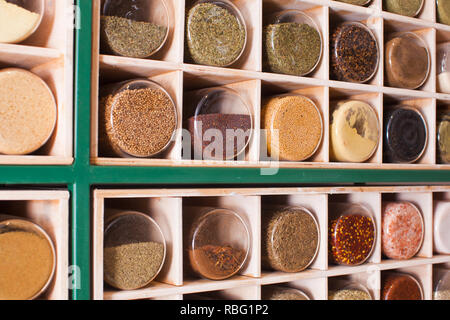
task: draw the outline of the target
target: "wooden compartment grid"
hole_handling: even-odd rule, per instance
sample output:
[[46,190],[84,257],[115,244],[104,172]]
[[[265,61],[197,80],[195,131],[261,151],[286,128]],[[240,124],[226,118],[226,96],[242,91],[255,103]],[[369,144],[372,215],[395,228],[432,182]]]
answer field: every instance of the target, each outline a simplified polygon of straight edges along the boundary
[[[93,60],[91,110],[91,164],[100,166],[117,165],[121,166],[242,167],[266,167],[274,164],[267,159],[259,125],[262,101],[271,94],[298,92],[316,98],[324,119],[325,128],[322,145],[312,158],[304,162],[279,162],[279,168],[394,169],[447,169],[449,165],[437,164],[436,153],[436,100],[441,104],[450,104],[450,95],[436,92],[436,44],[450,39],[450,27],[436,22],[435,1],[428,1],[417,19],[390,13],[382,10],[382,0],[375,0],[366,8],[336,1],[320,0],[295,1],[291,0],[231,0],[241,10],[246,21],[249,37],[246,49],[242,57],[229,68],[220,68],[187,63],[185,48],[185,10],[192,0],[181,1],[167,0],[171,22],[171,35],[162,52],[149,59],[137,59],[99,54],[99,21],[102,0],[93,0]],[[177,101],[183,101],[188,89],[231,85],[237,83],[240,90],[250,96],[259,93],[260,97],[250,99],[254,111],[255,131],[244,161],[210,161],[182,159],[181,134],[177,135],[174,145],[169,153],[154,159],[121,158],[103,157],[98,151],[98,83],[116,81],[115,72],[123,75],[122,80],[126,78],[143,77],[153,78],[158,75],[169,80],[162,85],[172,88]],[[365,163],[352,163],[332,162],[329,158],[329,128],[333,102],[343,97],[361,99],[371,103],[377,112],[382,129],[385,97],[404,103],[413,104],[423,111],[429,128],[429,138],[427,151],[416,164],[398,164],[386,163],[383,159],[383,142],[382,138],[374,156]],[[323,40],[323,54],[317,69],[307,77],[299,77],[266,72],[263,63],[263,25],[269,14],[283,9],[298,9],[307,12],[318,24]],[[367,25],[376,35],[380,49],[379,69],[373,79],[366,84],[359,84],[337,81],[330,78],[330,66],[329,39],[333,24],[340,21],[359,21]],[[417,90],[400,89],[384,86],[384,45],[389,35],[399,31],[413,31],[424,39],[429,47],[431,58],[431,69],[429,78],[423,86]],[[173,76],[176,70],[182,74],[181,79]],[[184,110],[181,121],[185,121],[188,116]],[[180,111],[185,108],[182,102],[178,107]]]
[[0,214],[4,214],[26,218],[39,225],[47,232],[55,247],[56,257],[56,269],[54,278],[48,288],[39,299],[54,300],[67,300],[69,297],[69,278],[68,274],[69,268],[69,194],[67,191],[21,190],[2,190],[0,193]]
[[0,69],[14,67],[27,69],[42,78],[50,88],[55,98],[57,105],[57,123],[53,134],[47,143],[32,155],[14,156],[0,155],[0,165],[70,165],[73,161],[73,40],[74,16],[74,0],[45,0],[45,10],[41,24],[34,34],[19,44],[8,44],[0,43]]
[[[334,187],[300,188],[258,188],[236,189],[150,189],[118,190],[97,189],[93,191],[93,241],[92,245],[93,261],[92,298],[97,299],[149,299],[170,296],[177,298],[189,294],[222,291],[232,293],[233,297],[245,299],[260,297],[261,287],[278,284],[303,288],[316,299],[327,299],[328,281],[338,277],[358,279],[367,285],[376,299],[380,298],[381,273],[387,270],[408,271],[418,277],[423,285],[426,299],[431,299],[432,264],[450,263],[450,255],[433,255],[433,202],[450,199],[450,186],[418,187]],[[169,253],[162,272],[152,284],[146,288],[133,291],[118,291],[103,286],[103,225],[104,215],[107,209],[128,209],[139,210],[150,215],[158,221],[168,242]],[[188,208],[200,205],[226,208],[234,210],[245,220],[251,231],[251,246],[248,263],[238,275],[224,281],[214,281],[183,275],[186,262],[183,257],[183,221],[191,216]],[[295,273],[287,273],[265,270],[261,266],[261,218],[265,205],[269,204],[302,205],[312,211],[318,220],[320,231],[320,243],[319,252],[313,264],[303,272]],[[377,239],[373,254],[366,263],[358,266],[343,266],[330,264],[328,260],[328,220],[333,208],[333,204],[338,202],[357,203],[367,206],[373,212],[377,228]],[[424,218],[425,224],[425,235],[422,247],[415,258],[408,260],[395,260],[383,258],[381,252],[381,227],[382,201],[411,201],[418,206]]]

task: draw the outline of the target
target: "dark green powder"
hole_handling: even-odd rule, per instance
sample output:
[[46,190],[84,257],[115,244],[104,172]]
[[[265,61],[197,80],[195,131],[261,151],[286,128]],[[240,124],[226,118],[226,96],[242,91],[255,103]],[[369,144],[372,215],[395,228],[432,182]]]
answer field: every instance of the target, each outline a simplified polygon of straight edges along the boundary
[[365,5],[369,2],[371,1],[365,0],[337,0],[337,1],[346,3],[355,5],[359,5],[361,6]]
[[398,14],[406,16],[413,17],[417,15],[422,6],[422,4],[424,0],[384,0],[385,8],[387,11]]
[[128,57],[140,58],[144,58],[148,57],[161,47],[166,37],[167,27],[158,25],[153,23],[136,21],[120,17],[110,16],[101,16],[101,38],[102,52],[115,54]]
[[311,72],[320,58],[322,47],[321,38],[319,32],[314,28],[306,24],[292,23],[281,23],[266,26],[266,50],[269,69],[273,72],[301,76]]
[[246,35],[245,27],[241,23],[238,18],[225,8],[211,3],[199,3],[189,10],[187,17],[187,43],[191,58],[194,62],[199,64],[224,67],[233,63],[240,55],[245,45]]

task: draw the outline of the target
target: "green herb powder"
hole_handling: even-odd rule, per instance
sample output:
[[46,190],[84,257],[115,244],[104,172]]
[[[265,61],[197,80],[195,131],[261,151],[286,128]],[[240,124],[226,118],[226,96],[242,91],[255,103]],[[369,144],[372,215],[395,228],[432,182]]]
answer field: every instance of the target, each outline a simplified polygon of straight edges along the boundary
[[241,23],[238,18],[225,8],[211,3],[200,3],[189,10],[187,20],[187,44],[192,59],[195,63],[214,66],[227,66],[234,62],[240,55],[243,50],[245,44],[246,34],[245,27]]
[[314,28],[306,24],[292,23],[280,23],[266,26],[266,49],[269,67],[272,72],[301,76],[311,72],[320,58],[322,47],[321,38],[319,32]]
[[158,25],[153,23],[136,21],[120,17],[110,16],[101,16],[101,39],[102,51],[128,57],[140,58],[144,58],[148,57],[161,47],[165,39],[167,31],[167,27]]
[[336,0],[338,1],[350,4],[357,5],[361,5],[359,6],[365,5],[370,1],[364,0]]
[[413,17],[417,15],[422,6],[423,0],[385,0],[385,9],[390,12],[406,16]]

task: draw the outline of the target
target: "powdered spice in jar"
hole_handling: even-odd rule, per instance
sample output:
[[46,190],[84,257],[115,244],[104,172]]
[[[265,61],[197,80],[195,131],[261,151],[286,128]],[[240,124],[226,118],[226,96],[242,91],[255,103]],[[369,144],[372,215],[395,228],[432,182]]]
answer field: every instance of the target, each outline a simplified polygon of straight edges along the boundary
[[23,1],[0,0],[0,43],[18,43],[29,37],[38,27],[42,19],[42,14],[44,11],[44,1],[25,1],[24,5]]
[[263,211],[262,224],[262,233],[263,237],[262,246],[262,264],[264,268],[269,268],[285,272],[299,272],[307,268],[313,261],[316,256],[319,246],[319,230],[317,222],[314,216],[306,209],[299,207],[284,207],[276,209],[268,210]]
[[245,23],[237,7],[232,2],[221,0],[219,1],[198,1],[187,13],[187,23],[186,28],[187,46],[190,56],[195,63],[214,66],[224,67],[232,64],[239,59],[245,48],[247,33]]
[[423,300],[422,288],[418,282],[413,276],[406,274],[396,272],[394,273],[390,273],[382,278],[381,300]]
[[343,289],[345,290],[329,291],[328,296],[328,300],[348,300],[352,301],[365,300],[372,300],[370,294],[362,290],[350,289]]
[[425,82],[428,77],[430,69],[430,56],[428,48],[426,44],[419,36],[412,32],[406,32],[396,36],[387,42],[385,49],[385,59],[386,81],[389,86],[402,88],[413,89],[419,88]]
[[371,2],[371,0],[337,0],[337,1],[346,3],[350,4],[363,6]]
[[301,11],[297,10],[288,10],[277,14],[273,22],[265,27],[265,52],[267,56],[268,67],[273,72],[301,76],[308,74],[318,65],[322,51],[322,41],[321,36],[313,20],[307,15]]
[[53,133],[57,119],[57,109],[55,100],[51,90],[43,80],[36,75],[26,70],[14,68],[0,70],[0,113],[1,117],[0,126],[0,154],[13,155],[26,155],[34,152],[44,145]]
[[280,286],[270,286],[268,287],[262,288],[262,300],[304,300],[302,301],[310,300],[306,294],[300,290],[293,288],[286,287]]
[[377,41],[371,30],[363,24],[358,22],[348,22],[339,25],[332,34],[330,47],[331,51],[331,70],[332,75],[336,80],[361,83],[369,81],[375,74],[377,70],[379,62],[379,51]]
[[268,154],[273,158],[290,161],[302,161],[312,157],[319,147],[323,136],[323,123],[321,114],[317,107],[309,98],[300,95],[289,94],[271,98],[265,103],[262,111],[262,128],[265,129]]
[[423,117],[419,111],[414,108],[407,106],[401,106],[385,112],[385,134],[384,153],[385,161],[396,163],[412,163],[418,160],[424,152],[428,141],[428,133],[427,126]]
[[450,163],[450,111],[441,115],[438,123],[438,157],[441,163],[446,164]]
[[24,300],[37,298],[42,291],[47,287],[53,277],[55,266],[55,251],[52,243],[50,239],[43,229],[32,223],[24,220],[20,220],[13,217],[8,217],[0,223],[0,300]]
[[177,125],[177,114],[174,102],[165,90],[153,82],[146,80],[134,80],[104,88],[107,93],[100,99],[100,114],[99,137],[101,153],[114,156],[120,156],[149,157],[158,155],[168,147],[172,141]]
[[330,158],[335,161],[348,162],[363,162],[367,160],[373,155],[377,148],[379,143],[380,130],[378,118],[374,109],[368,104],[362,101],[354,100],[339,102],[333,113],[330,131]]
[[389,258],[405,260],[412,258],[419,250],[421,248],[424,236],[424,225],[423,218],[419,210],[412,203],[406,202],[390,202],[384,204],[382,216],[382,253]]
[[[367,215],[365,210],[360,213],[361,214],[355,213],[346,214],[345,212],[337,218],[331,220],[329,230],[329,257],[330,261],[336,264],[351,265],[358,265],[366,261],[371,254],[375,244],[376,233],[375,232],[375,224],[371,216]],[[358,209],[354,209],[354,213],[358,211]],[[361,206],[361,210],[364,210]]]
[[421,10],[423,6],[424,2],[424,0],[384,0],[384,5],[386,10],[390,12],[406,16],[413,17],[417,16]]
[[438,22],[445,24],[450,25],[450,2],[447,0],[437,0],[437,14]]

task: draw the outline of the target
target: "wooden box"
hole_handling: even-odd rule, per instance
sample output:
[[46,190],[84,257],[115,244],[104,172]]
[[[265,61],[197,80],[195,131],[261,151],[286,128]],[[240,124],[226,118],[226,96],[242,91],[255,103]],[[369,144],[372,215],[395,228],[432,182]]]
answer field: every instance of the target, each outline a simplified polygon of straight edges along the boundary
[[[422,187],[400,187],[328,187],[306,188],[258,188],[236,189],[116,189],[112,190],[98,189],[93,191],[94,202],[93,207],[92,242],[93,262],[93,299],[164,299],[168,297],[179,299],[183,295],[214,292],[213,296],[240,299],[259,299],[264,286],[281,284],[304,290],[313,299],[328,299],[328,282],[336,277],[345,277],[358,280],[368,287],[374,299],[380,299],[381,273],[385,270],[395,270],[406,271],[419,277],[427,300],[431,298],[432,264],[450,263],[450,256],[433,254],[433,203],[450,199],[450,186]],[[168,243],[168,258],[164,264],[162,273],[147,288],[131,291],[119,291],[105,288],[103,282],[103,233],[105,208],[116,209],[137,210],[148,214],[156,220],[162,229]],[[187,276],[182,272],[187,261],[183,261],[183,222],[190,214],[186,207],[202,205],[232,209],[242,217],[251,231],[251,248],[247,264],[238,275],[224,281],[214,281]],[[265,206],[270,204],[280,204],[306,207],[316,216],[320,231],[320,243],[318,255],[310,267],[300,273],[288,273],[266,270],[261,267],[261,213]],[[374,251],[366,263],[358,266],[333,265],[328,260],[328,218],[334,203],[360,203],[371,210],[376,223],[377,235]],[[411,201],[419,208],[424,219],[425,232],[422,247],[416,256],[409,260],[395,260],[383,258],[381,250],[381,222],[383,201]]]

